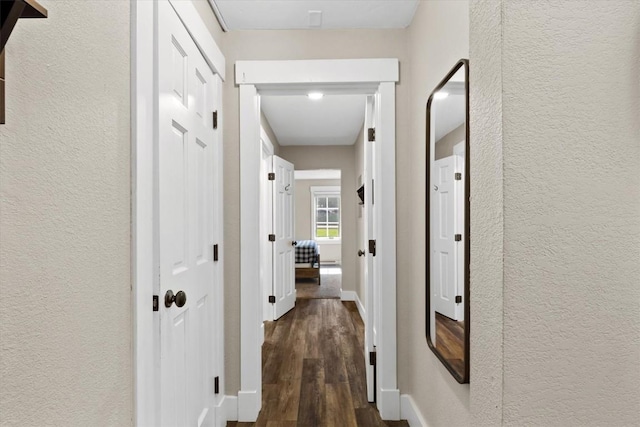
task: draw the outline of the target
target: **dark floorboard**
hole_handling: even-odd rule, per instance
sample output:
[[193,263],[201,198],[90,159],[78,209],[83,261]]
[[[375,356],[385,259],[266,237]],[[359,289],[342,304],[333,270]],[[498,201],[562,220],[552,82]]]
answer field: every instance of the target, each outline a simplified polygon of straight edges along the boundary
[[343,302],[337,299],[297,299],[295,308],[276,322],[267,322],[265,326],[265,342],[263,348],[263,406],[256,423],[228,422],[228,427],[375,427],[408,427],[407,421],[383,421],[374,405],[367,402],[366,389],[364,347],[364,326],[354,302]]

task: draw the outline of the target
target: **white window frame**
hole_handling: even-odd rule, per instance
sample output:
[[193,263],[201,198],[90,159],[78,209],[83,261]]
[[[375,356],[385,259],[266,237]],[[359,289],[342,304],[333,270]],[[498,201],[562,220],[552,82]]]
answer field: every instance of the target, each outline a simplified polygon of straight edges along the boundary
[[[340,186],[310,186],[311,200],[311,235],[313,239],[323,244],[340,244],[342,235],[342,209],[341,190]],[[316,196],[338,196],[340,200],[339,205],[339,221],[340,237],[336,238],[320,238],[316,237]]]

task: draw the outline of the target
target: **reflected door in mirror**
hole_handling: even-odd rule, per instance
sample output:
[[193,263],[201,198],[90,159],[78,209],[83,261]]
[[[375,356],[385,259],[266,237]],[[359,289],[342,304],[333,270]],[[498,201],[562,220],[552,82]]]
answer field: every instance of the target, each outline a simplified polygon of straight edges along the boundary
[[427,104],[427,187],[428,191],[427,234],[427,340],[431,349],[458,381],[465,384],[469,380],[468,275],[468,196],[469,192],[468,171],[468,61],[460,60],[432,93]]

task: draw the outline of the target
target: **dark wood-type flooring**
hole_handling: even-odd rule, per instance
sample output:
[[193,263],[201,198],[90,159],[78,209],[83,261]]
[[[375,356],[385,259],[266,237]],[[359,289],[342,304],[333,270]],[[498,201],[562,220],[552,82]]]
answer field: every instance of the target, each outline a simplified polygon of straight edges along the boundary
[[364,326],[354,302],[343,302],[337,299],[297,299],[295,308],[277,321],[265,323],[265,342],[263,346],[263,375],[262,408],[256,423],[228,422],[227,427],[244,427],[248,426],[267,427],[345,427],[358,426],[367,427],[408,426],[407,421],[383,422],[376,408],[367,402],[364,350]]
[[437,312],[436,313],[436,343],[435,347],[450,365],[460,376],[464,376],[464,322],[453,320]]

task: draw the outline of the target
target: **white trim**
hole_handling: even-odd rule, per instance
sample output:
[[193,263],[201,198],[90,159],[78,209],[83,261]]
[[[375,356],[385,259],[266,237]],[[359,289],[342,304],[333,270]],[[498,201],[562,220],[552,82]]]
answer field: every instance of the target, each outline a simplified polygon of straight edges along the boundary
[[[132,202],[131,225],[131,248],[133,313],[134,395],[135,426],[160,425],[158,418],[160,395],[158,379],[160,375],[159,318],[151,309],[152,295],[158,294],[159,286],[157,279],[157,213],[155,205],[155,148],[158,126],[156,114],[157,106],[156,78],[157,74],[156,39],[158,2],[136,0],[131,3],[131,140],[131,186]],[[170,2],[207,62],[220,79],[224,79],[225,67],[224,57],[194,7],[189,3],[177,1]],[[218,302],[218,340],[216,344],[220,385],[224,390],[224,345],[223,290],[219,289],[216,298]],[[220,117],[217,135],[219,162],[218,167],[220,191],[222,188],[222,121]],[[221,114],[222,107],[222,80],[217,80],[218,97],[216,102]],[[220,283],[224,283],[223,255],[216,270]],[[217,238],[224,252],[222,234]],[[223,223],[222,212],[217,220]],[[223,192],[219,191],[220,202]]]
[[[379,388],[379,400],[377,404],[382,420],[400,420],[400,394],[399,389],[389,389]],[[377,350],[377,357],[380,358],[380,352]],[[379,366],[376,370],[380,370]],[[380,375],[378,375],[378,379],[380,379]]]
[[154,118],[155,89],[154,82],[154,53],[155,2],[150,2],[137,0],[131,3],[131,48],[132,52],[131,71],[131,150],[132,204],[131,247],[133,310],[134,398],[135,426],[158,425],[156,418],[159,386],[157,382],[159,366],[159,347],[156,337],[159,329],[158,318],[154,316],[149,304],[157,286],[153,273],[155,264],[153,191],[154,187],[154,144],[156,129]]
[[309,188],[311,193],[314,194],[340,194],[341,192],[341,187],[339,186],[310,186]]
[[259,271],[255,267],[255,261],[259,256],[259,161],[261,157],[259,138],[260,117],[258,89],[293,88],[300,90],[318,86],[340,86],[342,91],[352,88],[356,92],[366,87],[380,99],[378,105],[376,154],[378,175],[375,184],[376,204],[381,205],[376,227],[380,262],[376,279],[380,284],[379,307],[378,348],[378,399],[381,416],[388,420],[398,420],[400,413],[400,399],[397,387],[396,308],[396,273],[395,128],[395,83],[398,79],[398,59],[364,59],[356,60],[270,61],[236,61],[236,82],[240,87],[239,111],[240,115],[240,186],[241,212],[240,216],[241,234],[241,274],[240,279],[241,325],[241,390],[239,394],[239,418],[244,421],[255,421],[261,407],[261,354],[259,328],[262,301],[256,287],[259,282]]
[[269,155],[273,155],[275,154],[274,150],[274,146],[267,133],[264,128],[260,125],[260,136],[262,143],[262,148],[265,154]]
[[231,421],[238,421],[238,399],[236,396],[224,395],[219,406],[220,410],[219,412],[225,416],[221,417],[224,422]]
[[174,0],[168,0],[178,15],[206,61],[215,73],[219,75],[224,82],[225,79],[225,57],[213,38],[195,7],[190,1]]
[[256,421],[261,408],[261,394],[257,391],[239,391],[237,400],[238,404],[237,411],[237,420],[240,422],[252,422]]
[[298,84],[309,85],[315,83],[323,84],[370,83],[377,84],[381,82],[399,82],[399,59],[380,59],[353,59],[319,60],[264,61],[237,61],[235,69],[235,80],[237,85],[244,85],[249,84],[259,86],[269,86],[283,84],[287,85]]
[[353,301],[357,304],[358,311],[363,322],[365,321],[365,309],[356,291],[349,291],[341,290],[341,301]]
[[[310,212],[312,216],[310,223],[311,226],[310,235],[319,244],[341,244],[342,234],[342,209],[341,186],[310,186],[309,188],[311,195],[310,199],[311,205]],[[317,196],[331,196],[331,195],[339,197],[339,212],[340,216],[339,221],[339,225],[340,237],[336,238],[320,238],[316,237],[316,207],[315,200]]]
[[341,301],[356,301],[357,295],[358,294],[354,291],[349,291],[341,290]]
[[400,396],[400,409],[401,419],[406,420],[410,427],[429,427],[419,410],[412,397],[408,394],[404,394]]
[[260,259],[260,240],[259,236],[260,222],[260,197],[259,193],[260,177],[261,146],[259,142],[260,115],[259,98],[255,85],[241,85],[239,89],[240,95],[239,109],[240,129],[240,209],[241,232],[240,243],[242,250],[240,254],[241,270],[240,308],[241,316],[240,326],[241,334],[240,338],[241,388],[238,394],[238,413],[240,421],[256,421],[261,405],[261,390],[262,386],[261,367],[260,325],[262,321],[262,297],[255,284],[260,284],[259,269],[255,268],[256,260]]
[[400,413],[399,391],[397,387],[397,367],[396,262],[396,192],[395,181],[396,175],[395,130],[395,83],[384,82],[380,84],[378,96],[380,101],[376,103],[376,160],[375,201],[379,214],[375,217],[376,241],[376,256],[379,262],[377,272],[378,311],[376,332],[377,336],[377,382],[379,389],[378,407],[383,420],[398,420]]
[[217,5],[214,0],[208,0],[208,2],[212,9],[221,28],[224,32],[228,32],[229,30],[228,26],[221,13]]

